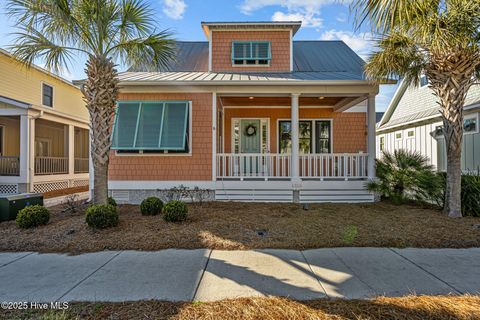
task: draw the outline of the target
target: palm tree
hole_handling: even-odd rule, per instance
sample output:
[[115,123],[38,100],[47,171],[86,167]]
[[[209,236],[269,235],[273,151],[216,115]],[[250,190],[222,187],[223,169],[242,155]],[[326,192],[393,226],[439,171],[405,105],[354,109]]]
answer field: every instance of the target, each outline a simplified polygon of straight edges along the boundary
[[93,203],[100,204],[107,204],[109,150],[111,146],[111,133],[114,109],[119,90],[116,63],[122,63],[137,68],[162,67],[174,56],[174,43],[168,31],[157,31],[153,10],[142,0],[7,0],[7,13],[17,21],[16,25],[20,30],[12,47],[12,53],[29,66],[37,58],[43,59],[48,69],[57,72],[63,68],[68,68],[68,64],[75,55],[86,60],[86,79],[82,88],[86,105],[90,115],[91,153],[94,174]]
[[446,198],[444,210],[451,217],[461,217],[461,156],[463,132],[463,107],[468,90],[480,76],[480,0],[357,0],[351,5],[355,13],[358,28],[366,21],[370,21],[373,29],[380,37],[378,44],[379,50],[370,57],[366,65],[366,73],[372,79],[378,81],[388,78],[402,77],[407,84],[418,85],[421,75],[425,74],[429,80],[429,86],[438,100],[442,118],[447,150],[447,175]]

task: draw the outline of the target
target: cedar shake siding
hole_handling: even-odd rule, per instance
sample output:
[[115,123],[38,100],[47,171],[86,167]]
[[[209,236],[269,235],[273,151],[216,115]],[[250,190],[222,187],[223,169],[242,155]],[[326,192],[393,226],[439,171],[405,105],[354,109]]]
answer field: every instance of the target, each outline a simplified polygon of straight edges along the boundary
[[127,180],[135,180],[182,181],[199,181],[212,180],[212,93],[121,93],[118,100],[185,100],[192,101],[192,138],[190,136],[191,154],[171,154],[141,155],[119,155],[111,151],[109,170],[109,179],[118,181]]
[[[290,49],[291,43],[290,30],[282,31],[212,31],[212,72],[218,72],[290,72]],[[271,49],[271,57],[270,66],[232,66],[232,41],[269,41]]]
[[[348,153],[367,152],[366,119],[366,113],[362,112],[347,112],[339,113],[335,112],[330,108],[300,108],[299,115],[300,120],[305,119],[319,119],[332,120],[332,141],[333,153]],[[225,108],[224,113],[225,121],[224,125],[225,135],[225,153],[234,152],[231,148],[232,118],[269,118],[270,147],[270,153],[278,153],[278,120],[290,120],[291,112],[290,108],[267,108],[263,109],[259,108],[240,108],[236,109],[230,108]]]

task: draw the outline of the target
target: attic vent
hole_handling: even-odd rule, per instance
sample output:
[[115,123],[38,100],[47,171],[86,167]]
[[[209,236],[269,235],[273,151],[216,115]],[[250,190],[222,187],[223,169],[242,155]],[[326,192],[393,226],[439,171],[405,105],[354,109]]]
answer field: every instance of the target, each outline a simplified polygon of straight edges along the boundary
[[129,191],[127,191],[115,190],[111,192],[111,196],[117,201],[122,202],[129,202],[130,199],[129,194],[130,194]]

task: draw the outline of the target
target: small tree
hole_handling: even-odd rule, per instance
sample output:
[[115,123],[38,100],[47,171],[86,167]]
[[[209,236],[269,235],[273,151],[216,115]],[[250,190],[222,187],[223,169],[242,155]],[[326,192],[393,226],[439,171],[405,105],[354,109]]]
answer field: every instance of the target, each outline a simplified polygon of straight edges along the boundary
[[480,75],[480,1],[474,0],[356,0],[353,5],[359,25],[368,20],[380,37],[378,44],[379,50],[370,57],[366,66],[366,73],[372,79],[378,81],[391,77],[402,77],[407,84],[418,85],[422,74],[427,75],[430,87],[438,98],[443,121],[447,152],[447,186],[444,210],[452,217],[461,217],[461,156],[463,133],[463,107],[468,90]]
[[115,63],[120,62],[132,67],[145,68],[150,67],[157,68],[165,65],[174,55],[174,43],[168,30],[157,32],[153,10],[142,0],[7,0],[7,13],[16,19],[19,30],[16,41],[12,47],[14,55],[29,66],[37,58],[43,58],[47,68],[57,72],[64,67],[68,67],[67,62],[76,55],[86,59],[86,70],[87,78],[82,90],[90,118],[91,148],[94,175],[93,204],[107,204],[109,150],[111,146],[111,133],[114,109],[118,94],[118,76]]
[[383,197],[391,200],[396,203],[402,203],[408,200],[415,200],[426,201],[433,198],[442,192],[442,180],[435,172],[432,166],[428,164],[428,159],[417,152],[410,152],[401,149],[396,150],[392,153],[384,152],[382,159],[376,161],[376,169],[377,179],[367,183],[367,188],[371,191],[380,193]]

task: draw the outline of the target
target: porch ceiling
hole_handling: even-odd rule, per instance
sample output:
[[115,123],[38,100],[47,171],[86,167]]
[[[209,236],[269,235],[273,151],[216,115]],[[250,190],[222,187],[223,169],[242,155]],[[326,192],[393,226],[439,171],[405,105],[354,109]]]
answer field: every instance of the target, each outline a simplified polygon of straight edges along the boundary
[[[287,96],[250,96],[252,97],[244,96],[225,96],[220,97],[222,105],[225,107],[266,107],[270,106],[279,107],[287,107],[291,106],[291,97]],[[331,107],[337,112],[342,112],[356,105],[367,98],[363,96],[347,97],[341,96],[304,96],[299,98],[299,107]]]

